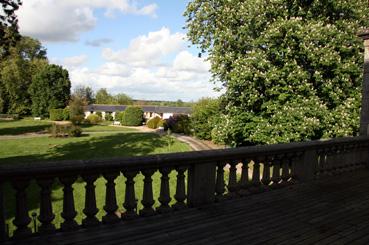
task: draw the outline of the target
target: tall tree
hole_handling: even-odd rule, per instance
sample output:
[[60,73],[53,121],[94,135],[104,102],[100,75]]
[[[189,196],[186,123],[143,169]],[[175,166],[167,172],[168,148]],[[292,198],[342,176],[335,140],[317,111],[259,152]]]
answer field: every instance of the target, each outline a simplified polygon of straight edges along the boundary
[[29,89],[31,95],[32,101],[32,114],[36,116],[48,116],[50,108],[51,109],[63,108],[67,105],[70,98],[70,93],[71,83],[69,79],[68,71],[57,65],[52,64],[44,67],[39,73],[34,76],[32,83]]
[[20,35],[18,31],[18,20],[16,14],[15,16],[15,11],[19,9],[21,2],[20,0],[0,0],[1,7],[0,12],[0,59],[1,59],[8,55],[10,47],[14,47],[17,42],[20,38]]
[[114,104],[123,105],[132,105],[133,103],[133,101],[131,97],[123,93],[119,93],[114,96]]
[[32,81],[32,76],[38,72],[46,63],[47,65],[46,50],[42,46],[39,41],[28,37],[21,37],[14,47],[9,47],[9,54],[0,63],[0,112],[7,113],[15,113],[24,115],[30,113],[31,98],[28,92],[28,89]]
[[86,105],[93,104],[95,100],[95,96],[94,92],[92,88],[88,86],[86,86],[80,85],[76,87],[73,92],[73,97],[75,97],[79,98],[84,105]]
[[186,11],[188,34],[190,40],[208,54],[214,79],[226,90],[223,96],[225,107],[223,123],[219,124],[216,131],[221,133],[224,141],[232,146],[298,141],[304,140],[357,134],[359,123],[359,113],[362,72],[362,43],[356,35],[360,28],[368,25],[369,15],[367,0],[348,1],[342,0],[316,1],[276,0],[252,0],[248,1],[238,0],[229,1],[193,0],[188,6]]
[[96,93],[96,99],[95,103],[98,104],[112,104],[114,100],[113,96],[109,93],[108,92],[106,88],[100,88]]

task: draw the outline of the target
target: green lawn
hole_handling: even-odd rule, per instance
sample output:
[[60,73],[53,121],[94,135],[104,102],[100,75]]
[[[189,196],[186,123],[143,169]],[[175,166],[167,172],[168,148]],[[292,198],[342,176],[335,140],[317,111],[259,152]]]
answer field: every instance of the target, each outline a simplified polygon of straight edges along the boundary
[[24,119],[11,121],[0,120],[0,135],[16,135],[35,132],[39,132],[44,130],[51,126],[51,122],[49,121],[44,120],[40,121],[36,121],[30,118],[26,118],[28,119]]
[[[3,163],[15,164],[22,161],[33,162],[41,162],[47,160],[86,159],[94,159],[124,156],[134,156],[172,152],[190,151],[190,147],[188,145],[171,138],[173,144],[169,145],[168,135],[163,137],[150,133],[120,132],[114,131],[88,134],[88,128],[84,128],[85,136],[78,138],[57,138],[41,137],[18,139],[0,140],[0,162]],[[54,222],[58,227],[63,220],[60,215],[62,211],[62,202],[63,198],[62,187],[56,180],[52,191],[53,208],[56,215]],[[84,216],[82,212],[84,205],[85,192],[84,188],[85,184],[80,180],[74,184],[74,193],[76,209],[78,210],[77,220],[79,224]],[[11,232],[15,229],[11,221],[14,218],[15,198],[14,192],[11,187],[7,186],[5,188],[7,220]],[[33,182],[27,190],[29,200],[28,205],[30,209],[30,214],[33,212],[39,213],[39,187]],[[97,203],[99,210],[98,217],[101,218],[105,213],[103,209],[105,198],[105,180],[101,177],[96,182]],[[116,180],[116,185],[117,201],[120,211],[124,211],[122,204],[124,202],[125,184],[125,178],[121,174]],[[136,193],[138,201],[138,209],[142,207],[141,203],[143,186],[143,177],[140,173],[136,178]],[[160,190],[160,173],[155,173],[153,177],[154,181],[153,188],[154,186],[155,207],[159,206],[158,198]],[[170,182],[171,194],[173,197],[175,189],[176,173],[172,171]],[[96,132],[100,126],[94,126],[89,128]],[[103,131],[107,131],[105,127],[114,128],[109,126],[101,126]]]
[[[45,132],[51,126],[52,122],[48,120],[35,121],[33,118],[25,118],[25,119],[10,121],[0,120],[0,135],[19,135],[27,133]],[[104,122],[99,125],[81,125],[84,132],[108,132],[112,131],[117,132],[132,132],[137,131],[133,129],[120,126],[110,126],[113,122]]]

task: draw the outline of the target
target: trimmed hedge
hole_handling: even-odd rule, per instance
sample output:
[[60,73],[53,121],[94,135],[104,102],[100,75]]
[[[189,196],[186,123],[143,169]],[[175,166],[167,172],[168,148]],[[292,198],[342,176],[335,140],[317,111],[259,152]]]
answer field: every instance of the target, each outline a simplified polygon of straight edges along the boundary
[[122,114],[121,117],[121,124],[125,126],[141,126],[143,121],[143,112],[142,108],[133,106],[128,106]]
[[154,117],[148,120],[146,124],[148,128],[154,129],[158,128],[158,124],[161,120],[161,118],[157,116]]
[[87,117],[87,121],[91,124],[97,124],[101,122],[102,120],[102,119],[99,115],[95,114],[91,114]]
[[64,110],[62,109],[51,109],[50,108],[49,113],[50,120],[55,121],[62,121],[64,118]]

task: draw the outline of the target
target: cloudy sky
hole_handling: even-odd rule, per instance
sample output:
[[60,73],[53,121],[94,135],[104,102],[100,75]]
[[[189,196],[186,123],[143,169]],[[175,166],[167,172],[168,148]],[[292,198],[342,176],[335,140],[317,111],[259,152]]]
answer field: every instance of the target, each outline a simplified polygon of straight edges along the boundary
[[189,0],[54,0],[25,0],[18,13],[20,33],[39,39],[47,49],[49,60],[53,63],[61,64],[69,70],[72,86],[81,85],[88,85],[95,89],[106,88],[113,94],[121,92],[125,93],[136,99],[167,100],[175,100],[180,99],[185,101],[196,100],[202,97],[218,95],[213,91],[213,85],[210,81],[209,64],[202,58],[197,57],[198,50],[187,42],[185,32],[182,28],[185,23],[182,15]]

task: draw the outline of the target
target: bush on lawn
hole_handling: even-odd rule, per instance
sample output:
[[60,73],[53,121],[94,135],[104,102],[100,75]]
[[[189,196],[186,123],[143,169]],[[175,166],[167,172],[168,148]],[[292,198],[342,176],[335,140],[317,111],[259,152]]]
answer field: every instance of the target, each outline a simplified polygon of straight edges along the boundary
[[78,115],[71,117],[70,120],[71,121],[73,125],[80,125],[84,122],[85,122],[84,116]]
[[161,118],[157,116],[154,117],[148,120],[146,124],[148,128],[154,129],[158,128],[158,124],[161,120]]
[[97,114],[101,119],[102,117],[102,112],[96,112],[96,116]]
[[99,123],[103,120],[102,119],[99,115],[95,114],[91,114],[87,117],[87,121],[89,124],[93,124],[94,125]]
[[70,109],[68,108],[64,108],[63,111],[63,120],[66,121],[70,119]]
[[113,121],[113,117],[111,113],[110,112],[106,112],[105,115],[105,120],[108,121]]
[[64,118],[64,113],[63,109],[51,109],[49,110],[50,120],[55,121],[62,121]]
[[49,129],[49,133],[52,135],[50,136],[55,138],[60,137],[68,137],[66,136],[73,137],[80,137],[82,134],[82,130],[80,127],[70,124],[59,124],[53,123],[51,127]]
[[68,133],[70,137],[80,137],[82,135],[82,131],[81,127],[74,125],[73,124],[70,128]]
[[166,120],[162,119],[159,120],[161,121],[159,121],[157,126],[158,126],[159,129],[161,127],[165,129],[163,130],[167,130],[168,126],[167,128],[167,124]]
[[190,127],[190,120],[188,116],[186,115],[178,114],[170,117],[167,121],[167,125],[170,130],[175,133],[183,133],[187,135],[190,135],[191,132]]
[[142,108],[133,106],[128,106],[122,114],[121,119],[121,124],[125,126],[138,126],[142,125],[143,119],[143,112]]

